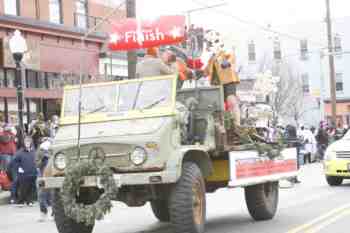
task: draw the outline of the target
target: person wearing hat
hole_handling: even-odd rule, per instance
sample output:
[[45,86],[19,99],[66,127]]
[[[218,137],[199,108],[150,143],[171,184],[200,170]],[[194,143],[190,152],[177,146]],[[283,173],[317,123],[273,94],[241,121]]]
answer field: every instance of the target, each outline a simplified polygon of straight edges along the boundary
[[[51,138],[44,138],[42,143],[40,145],[36,155],[36,164],[38,173],[38,177],[42,177],[44,173],[44,171],[48,163],[49,157],[49,149],[52,143],[53,142]],[[48,214],[48,208],[51,204],[51,200],[52,198],[50,190],[44,189],[43,187],[43,183],[39,181],[38,186],[38,198],[40,210],[40,217],[38,221],[40,222],[44,222],[48,220],[50,220],[50,216]]]
[[17,151],[11,163],[11,167],[12,167],[17,169],[18,183],[19,194],[18,203],[21,204],[26,204],[30,206],[33,204],[36,187],[37,170],[36,165],[35,155],[35,151],[33,147],[33,140],[29,137],[24,138],[24,147]]
[[175,66],[168,65],[159,55],[159,49],[155,47],[151,47],[153,48],[148,48],[147,51],[146,55],[141,62],[138,63],[136,69],[136,75],[138,78],[151,77],[166,75],[175,74],[176,72]]
[[35,150],[38,149],[39,146],[42,138],[45,137],[49,136],[48,129],[47,131],[46,125],[44,119],[44,115],[41,113],[38,114],[37,120],[32,127],[30,131],[30,136],[32,137],[33,141],[34,148]]

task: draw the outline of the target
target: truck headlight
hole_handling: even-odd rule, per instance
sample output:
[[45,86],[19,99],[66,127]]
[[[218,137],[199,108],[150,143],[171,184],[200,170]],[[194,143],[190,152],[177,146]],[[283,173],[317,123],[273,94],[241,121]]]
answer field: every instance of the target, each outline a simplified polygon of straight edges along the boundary
[[64,170],[66,167],[66,158],[65,154],[61,153],[57,153],[54,158],[54,165],[56,169],[60,170]]
[[147,153],[144,149],[140,147],[136,147],[134,151],[132,152],[130,156],[130,160],[137,166],[141,165],[146,161],[147,157]]
[[325,155],[325,160],[328,161],[334,160],[336,157],[336,152],[331,150],[326,150]]

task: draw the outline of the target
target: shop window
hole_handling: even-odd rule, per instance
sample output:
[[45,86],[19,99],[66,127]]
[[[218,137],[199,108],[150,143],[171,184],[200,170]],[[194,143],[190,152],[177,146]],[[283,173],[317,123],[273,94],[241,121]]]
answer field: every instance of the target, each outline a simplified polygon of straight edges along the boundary
[[37,72],[29,70],[27,70],[26,75],[26,87],[29,88],[36,88],[38,87],[38,83],[37,81],[38,77],[37,76]]
[[302,79],[302,83],[303,93],[305,93],[305,94],[310,92],[309,77],[309,76],[306,72],[304,75],[303,73],[301,77]]
[[4,0],[4,13],[8,15],[12,15],[19,16],[20,14],[20,0]]
[[5,87],[5,79],[4,70],[2,69],[0,69],[0,88],[3,87]]
[[58,24],[62,24],[63,23],[62,14],[62,4],[61,0],[49,0],[49,6],[50,22]]
[[10,88],[14,88],[15,86],[15,70],[13,69],[6,69],[6,86]]
[[336,76],[336,91],[339,92],[343,92],[343,77],[342,73],[337,73]]
[[255,62],[256,60],[256,56],[255,45],[254,41],[251,41],[248,45],[248,57],[250,62]]
[[305,38],[304,40],[301,40],[300,43],[300,56],[301,60],[307,60],[308,58],[308,42]]
[[277,38],[276,38],[273,43],[273,49],[274,59],[276,60],[280,60],[282,59],[281,46],[280,40]]
[[334,38],[334,49],[336,53],[341,52],[342,52],[342,41],[340,35],[336,35]]
[[88,18],[87,14],[88,10],[88,5],[87,0],[76,0],[76,4],[75,19],[75,23],[77,27],[85,29],[88,27]]
[[40,20],[40,0],[35,0],[35,7],[36,15],[36,19]]
[[59,75],[55,73],[47,73],[47,78],[49,86],[49,89],[57,89],[61,88],[63,83],[62,82]]
[[44,72],[39,72],[37,76],[38,77],[37,80],[37,87],[43,89],[47,88],[46,83],[46,79],[45,81],[46,76]]

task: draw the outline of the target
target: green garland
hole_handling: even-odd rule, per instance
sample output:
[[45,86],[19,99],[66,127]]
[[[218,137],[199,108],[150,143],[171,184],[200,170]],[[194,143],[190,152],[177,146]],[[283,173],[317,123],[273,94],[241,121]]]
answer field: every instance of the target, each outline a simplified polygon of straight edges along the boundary
[[234,118],[230,112],[224,112],[224,126],[226,130],[234,130],[235,134],[238,136],[240,144],[245,145],[250,145],[252,150],[257,150],[260,156],[266,156],[272,159],[276,158],[280,156],[282,151],[285,147],[283,140],[281,135],[278,135],[278,139],[277,143],[270,144],[266,143],[264,139],[260,136],[258,134],[255,128],[251,127],[243,127],[235,125]]
[[[74,163],[66,169],[63,185],[61,192],[65,213],[69,217],[73,219],[78,223],[82,223],[88,226],[94,224],[95,220],[101,220],[111,210],[112,206],[111,201],[116,198],[118,189],[113,178],[113,173],[109,167],[95,160],[82,161],[79,163]],[[102,188],[104,191],[99,197],[97,201],[93,204],[88,205],[77,202],[77,196],[79,196],[80,186],[85,176],[96,176],[100,177],[100,181]]]
[[277,157],[281,156],[281,153],[284,148],[284,144],[279,142],[276,144],[256,143],[254,143],[255,148],[258,152],[260,156],[266,156],[270,158],[271,159],[277,158]]

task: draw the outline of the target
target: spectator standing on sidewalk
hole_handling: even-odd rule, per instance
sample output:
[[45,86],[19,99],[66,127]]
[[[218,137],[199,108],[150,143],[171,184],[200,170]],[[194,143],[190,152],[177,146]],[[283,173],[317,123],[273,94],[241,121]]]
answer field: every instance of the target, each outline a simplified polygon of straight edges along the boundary
[[[285,137],[288,143],[295,147],[297,151],[297,159],[296,157],[297,163],[297,169],[299,172],[299,170],[301,166],[299,155],[300,157],[300,148],[301,144],[299,138],[298,140],[297,132],[297,128],[292,125],[287,125],[286,128],[285,133]],[[298,176],[297,176],[293,178],[292,179],[291,181],[295,183],[301,183],[301,182],[298,178]]]
[[317,148],[319,159],[320,160],[322,161],[324,158],[324,153],[327,147],[328,147],[329,141],[328,134],[326,130],[326,123],[322,121],[320,123],[319,129],[316,136],[317,144]]
[[16,154],[12,162],[13,163],[12,167],[18,168],[18,182],[19,194],[18,203],[20,204],[24,203],[30,206],[33,204],[34,195],[36,183],[37,172],[35,160],[35,151],[33,147],[32,139],[27,136],[24,140],[24,148],[20,149]]
[[44,120],[44,115],[41,113],[40,113],[37,118],[37,120],[32,122],[32,126],[30,128],[30,133],[29,133],[33,140],[34,149],[37,150],[41,142],[41,140],[44,136],[45,137],[49,136],[45,121]]
[[15,135],[11,131],[11,127],[7,126],[3,123],[0,123],[0,168],[2,171],[6,171],[8,177],[11,181],[11,203],[14,203],[16,199],[17,187],[17,170],[12,168],[10,165],[15,153],[16,153],[16,139]]
[[1,169],[6,170],[14,155],[16,151],[15,135],[12,133],[10,127],[6,126],[5,124],[1,122],[1,118],[0,121],[0,159]]
[[[39,177],[43,176],[44,171],[48,163],[49,157],[49,149],[52,143],[52,139],[50,138],[45,138],[42,143],[39,147],[36,158],[36,163],[38,171],[38,175]],[[43,184],[39,182],[38,185],[38,197],[40,209],[40,215],[39,222],[43,222],[48,220],[49,219],[48,214],[48,208],[51,204],[51,194],[49,190],[42,189],[43,185]]]

